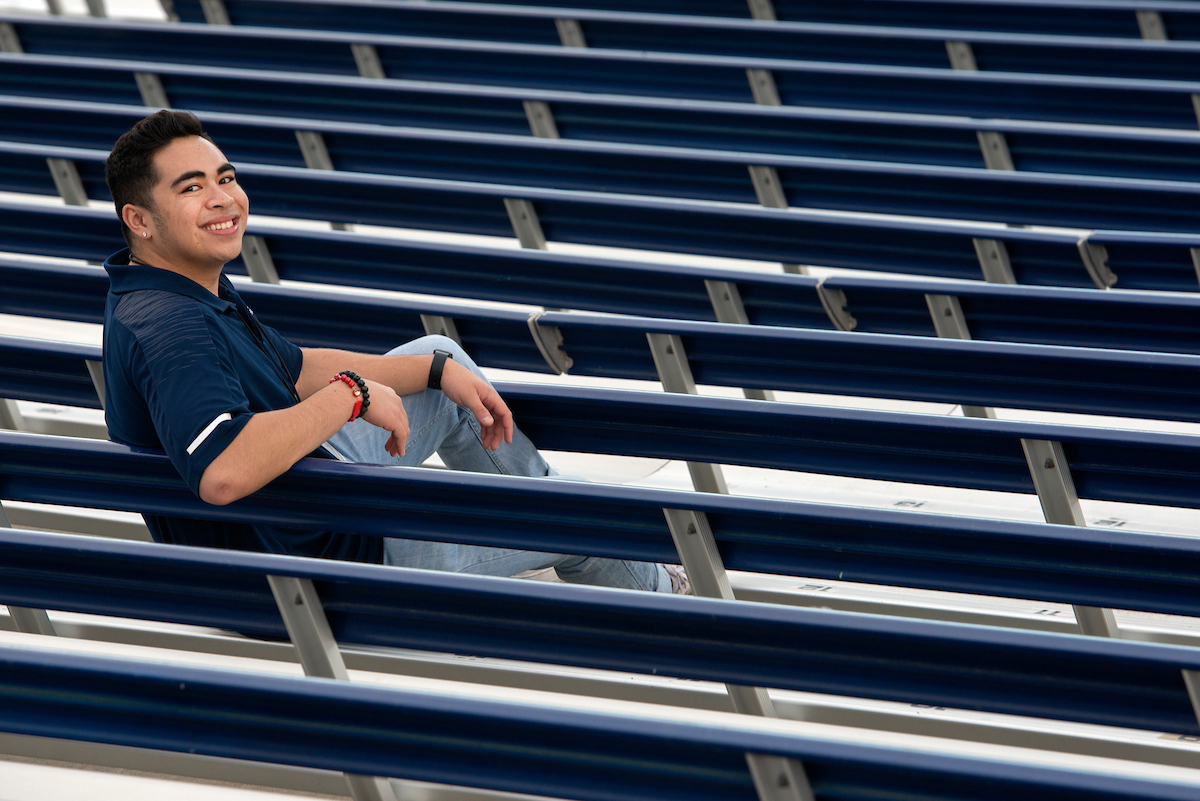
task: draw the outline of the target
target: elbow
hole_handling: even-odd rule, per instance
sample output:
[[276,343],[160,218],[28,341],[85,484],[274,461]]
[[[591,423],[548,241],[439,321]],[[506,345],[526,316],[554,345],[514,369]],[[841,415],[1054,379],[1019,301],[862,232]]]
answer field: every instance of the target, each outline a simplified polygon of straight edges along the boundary
[[222,475],[210,468],[203,475],[198,489],[198,493],[201,500],[208,504],[216,506],[225,506],[248,495],[248,491],[237,482],[233,476]]

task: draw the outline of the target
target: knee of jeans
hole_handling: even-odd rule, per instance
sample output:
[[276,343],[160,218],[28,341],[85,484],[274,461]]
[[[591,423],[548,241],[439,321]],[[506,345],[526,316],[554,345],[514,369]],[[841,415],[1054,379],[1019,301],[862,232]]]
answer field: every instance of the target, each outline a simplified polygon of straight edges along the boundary
[[418,340],[426,348],[425,352],[431,353],[435,350],[443,350],[449,352],[455,361],[471,370],[482,377],[482,373],[473,360],[459,344],[451,338],[441,335],[428,335]]

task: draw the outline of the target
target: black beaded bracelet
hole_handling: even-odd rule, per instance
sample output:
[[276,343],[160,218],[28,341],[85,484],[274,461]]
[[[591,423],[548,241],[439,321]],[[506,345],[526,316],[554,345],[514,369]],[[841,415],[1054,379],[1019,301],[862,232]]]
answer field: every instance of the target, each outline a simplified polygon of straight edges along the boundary
[[370,404],[369,391],[365,382],[356,372],[349,370],[344,370],[338,375],[344,375],[354,381],[362,396],[362,404],[357,419],[363,417],[367,411]]

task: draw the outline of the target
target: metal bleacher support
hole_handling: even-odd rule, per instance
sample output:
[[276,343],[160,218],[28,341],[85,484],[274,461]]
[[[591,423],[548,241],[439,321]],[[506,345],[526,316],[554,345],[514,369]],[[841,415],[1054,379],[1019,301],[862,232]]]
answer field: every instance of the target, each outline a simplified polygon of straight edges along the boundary
[[[748,169],[757,198],[761,205],[772,208],[788,208],[788,202],[775,167],[760,165],[749,165]],[[768,69],[747,68],[746,73],[756,105],[781,106],[782,102],[772,74]],[[769,22],[778,20],[771,0],[748,0],[749,8],[753,19]],[[807,266],[785,262],[781,265],[785,272],[797,274],[808,274]],[[739,322],[731,318],[723,322]]]
[[[8,611],[19,632],[54,636],[56,632],[45,610],[9,605]],[[0,529],[9,529],[11,525],[4,508],[2,499],[0,499]]]
[[[1086,527],[1087,523],[1082,511],[1066,457],[1061,443],[1053,441],[1022,439],[1021,445],[1047,523]],[[966,340],[971,340],[969,327],[957,297],[945,295],[926,295],[926,300],[938,337]],[[1093,636],[1119,637],[1120,633],[1112,610],[1076,605],[1072,607],[1081,633]],[[988,419],[996,416],[990,407],[961,404],[964,416]]]

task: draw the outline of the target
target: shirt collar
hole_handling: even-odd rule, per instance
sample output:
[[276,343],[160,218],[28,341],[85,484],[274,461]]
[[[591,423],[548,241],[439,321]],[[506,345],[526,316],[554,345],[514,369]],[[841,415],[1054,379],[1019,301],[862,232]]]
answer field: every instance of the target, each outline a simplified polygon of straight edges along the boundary
[[[104,266],[110,277],[110,291],[115,294],[123,294],[140,290],[159,290],[187,296],[211,307],[219,313],[237,308],[234,302],[214,295],[206,288],[186,277],[165,269],[129,263],[130,250],[126,248],[112,255],[105,261]],[[220,278],[220,286],[230,298],[237,298],[237,294],[228,278],[223,273]]]

